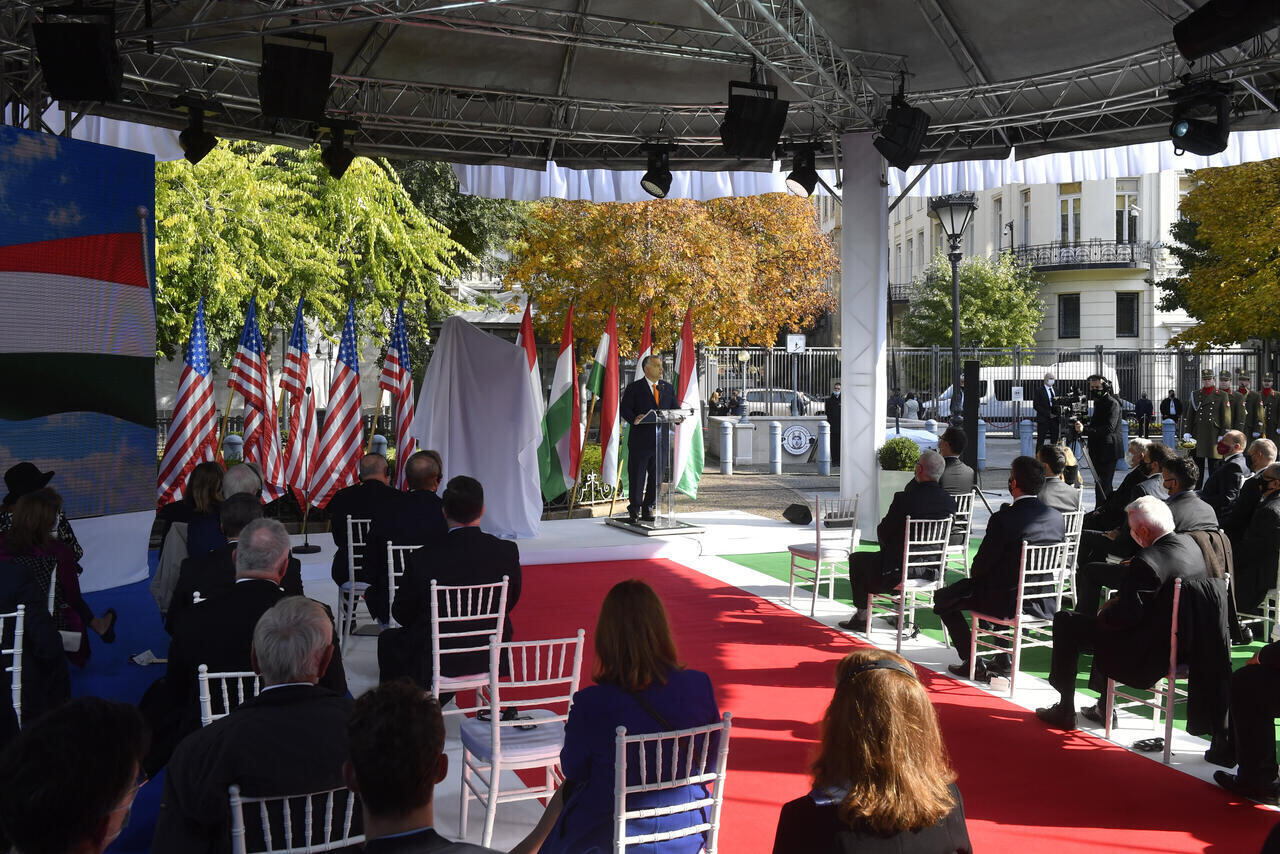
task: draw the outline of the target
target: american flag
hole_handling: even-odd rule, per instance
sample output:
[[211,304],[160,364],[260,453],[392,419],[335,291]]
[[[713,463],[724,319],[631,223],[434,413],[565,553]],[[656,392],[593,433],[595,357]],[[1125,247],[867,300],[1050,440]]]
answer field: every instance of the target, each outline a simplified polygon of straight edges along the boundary
[[258,464],[262,471],[264,499],[271,500],[281,497],[285,492],[276,407],[267,359],[258,324],[255,297],[251,300],[246,316],[244,327],[232,365],[228,382],[229,387],[244,396],[244,460]]
[[354,304],[353,299],[349,304],[340,343],[337,362],[330,389],[329,401],[323,426],[316,467],[311,483],[312,504],[325,507],[336,490],[356,482],[359,459],[362,454],[362,418],[357,355]]
[[315,403],[310,381],[310,360],[303,313],[304,301],[299,299],[294,324],[283,362],[281,387],[290,394],[289,425],[289,441],[285,451],[285,483],[292,488],[300,506],[307,507],[308,481],[316,469],[316,444]]
[[406,480],[405,464],[412,452],[414,443],[410,433],[414,416],[413,386],[409,355],[409,349],[403,311],[403,299],[398,307],[379,382],[380,387],[391,392],[395,409],[396,456],[397,466],[394,484],[397,489],[404,489]]
[[186,349],[180,381],[157,484],[159,506],[180,499],[191,470],[199,463],[214,460],[218,427],[213,395],[205,320],[204,298],[200,298]]

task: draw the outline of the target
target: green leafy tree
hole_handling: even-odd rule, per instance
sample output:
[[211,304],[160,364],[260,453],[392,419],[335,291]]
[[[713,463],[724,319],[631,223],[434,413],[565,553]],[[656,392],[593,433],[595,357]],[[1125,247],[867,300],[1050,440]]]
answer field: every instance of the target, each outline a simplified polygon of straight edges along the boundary
[[1183,289],[1189,272],[1210,263],[1208,247],[1197,235],[1198,224],[1185,218],[1180,218],[1171,225],[1170,232],[1173,241],[1166,247],[1178,264],[1180,274],[1159,280],[1156,284],[1162,291],[1158,305],[1161,311],[1188,311],[1188,306]]
[[[960,266],[960,314],[961,346],[1001,348],[1033,346],[1045,312],[1040,292],[1041,281],[1031,268],[1017,263],[1011,255],[1002,253],[995,260],[978,257],[965,259]],[[933,258],[913,296],[901,327],[903,341],[909,346],[951,345],[952,325],[951,264],[944,254],[938,254]]]

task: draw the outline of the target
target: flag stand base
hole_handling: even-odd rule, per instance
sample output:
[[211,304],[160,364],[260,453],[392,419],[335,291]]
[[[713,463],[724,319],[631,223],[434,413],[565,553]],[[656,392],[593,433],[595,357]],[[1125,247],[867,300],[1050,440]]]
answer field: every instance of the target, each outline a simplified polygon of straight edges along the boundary
[[642,521],[630,522],[626,515],[605,518],[604,524],[641,536],[652,537],[704,533],[705,529],[701,527],[680,521],[672,517],[659,516],[653,521]]

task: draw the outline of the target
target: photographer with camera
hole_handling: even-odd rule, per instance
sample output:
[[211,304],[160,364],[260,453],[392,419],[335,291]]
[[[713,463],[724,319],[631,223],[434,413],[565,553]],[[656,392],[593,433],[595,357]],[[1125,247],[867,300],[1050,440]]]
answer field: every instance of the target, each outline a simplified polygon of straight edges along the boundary
[[1124,451],[1120,430],[1122,411],[1120,402],[1113,394],[1108,381],[1100,375],[1089,376],[1089,397],[1094,405],[1087,425],[1077,416],[1073,423],[1074,429],[1085,436],[1089,463],[1095,479],[1095,505],[1101,505],[1110,496],[1117,462]]

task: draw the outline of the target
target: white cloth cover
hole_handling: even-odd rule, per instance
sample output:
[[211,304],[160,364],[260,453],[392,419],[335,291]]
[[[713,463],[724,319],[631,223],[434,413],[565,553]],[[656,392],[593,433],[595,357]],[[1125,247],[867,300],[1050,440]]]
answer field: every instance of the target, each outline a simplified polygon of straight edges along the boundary
[[80,578],[81,592],[91,592],[120,586],[145,580],[149,577],[148,552],[150,533],[155,517],[154,511],[147,511],[74,519],[70,523],[85,553],[80,563],[84,571]]
[[456,316],[445,320],[424,380],[411,433],[423,448],[439,450],[444,460],[444,482],[456,475],[474,476],[484,487],[486,508],[481,527],[491,534],[507,538],[536,537],[542,510],[537,455],[542,428],[527,390],[527,363],[524,349],[484,332]]

